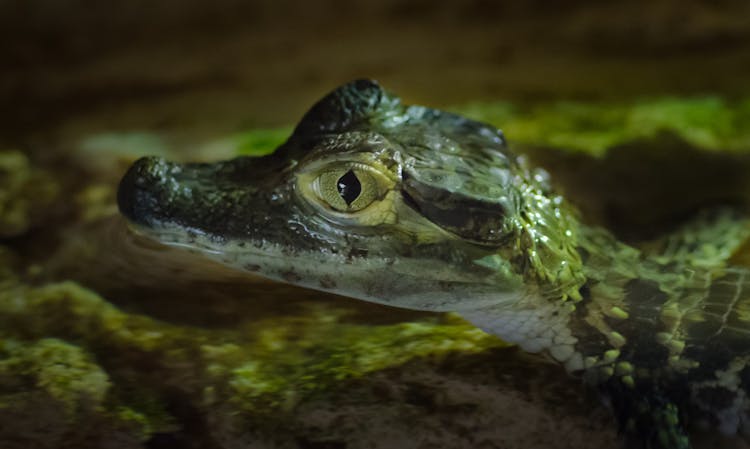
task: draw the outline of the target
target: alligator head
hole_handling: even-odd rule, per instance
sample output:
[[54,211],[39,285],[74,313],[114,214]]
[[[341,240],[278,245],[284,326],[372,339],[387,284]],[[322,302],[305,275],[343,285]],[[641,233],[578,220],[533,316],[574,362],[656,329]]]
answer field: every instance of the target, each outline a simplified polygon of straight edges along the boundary
[[395,306],[429,310],[474,310],[489,302],[515,301],[534,290],[576,283],[577,256],[569,223],[558,197],[551,196],[540,173],[527,170],[522,160],[507,150],[502,133],[494,127],[450,113],[419,106],[406,106],[371,80],[358,80],[335,89],[308,111],[287,141],[268,157],[246,157],[210,164],[179,164],[152,157],[139,159],[122,179],[118,194],[119,208],[137,230],[166,244],[183,246],[231,266],[277,280]]

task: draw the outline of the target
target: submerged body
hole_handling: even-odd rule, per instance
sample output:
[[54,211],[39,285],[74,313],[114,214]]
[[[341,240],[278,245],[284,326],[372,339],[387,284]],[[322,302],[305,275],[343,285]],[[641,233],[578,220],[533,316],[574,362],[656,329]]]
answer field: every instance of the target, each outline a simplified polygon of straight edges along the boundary
[[[491,126],[448,113],[418,106],[405,106],[373,82],[361,80],[342,86],[317,103],[304,117],[288,141],[269,156],[208,164],[176,164],[152,157],[139,160],[124,177],[117,195],[121,211],[140,231],[164,243],[187,247],[236,268],[282,281],[394,306],[423,310],[457,312],[476,325],[530,352],[544,352],[601,390],[610,400],[633,447],[688,448],[687,426],[708,424],[727,434],[748,433],[750,377],[750,271],[725,263],[748,226],[727,227],[718,243],[706,246],[700,231],[675,236],[672,248],[659,254],[645,254],[616,240],[608,232],[582,224],[563,198],[551,191],[545,172],[528,168],[523,158],[507,150],[502,133]],[[712,225],[720,230],[724,222],[720,216]]]

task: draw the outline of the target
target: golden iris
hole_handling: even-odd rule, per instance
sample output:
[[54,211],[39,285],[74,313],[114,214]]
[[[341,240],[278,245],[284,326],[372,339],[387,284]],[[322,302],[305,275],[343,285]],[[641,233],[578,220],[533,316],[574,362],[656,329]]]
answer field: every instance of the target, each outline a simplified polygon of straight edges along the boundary
[[333,209],[340,212],[357,212],[372,204],[378,196],[378,183],[368,170],[357,167],[336,167],[320,174],[313,182],[313,189],[320,199]]

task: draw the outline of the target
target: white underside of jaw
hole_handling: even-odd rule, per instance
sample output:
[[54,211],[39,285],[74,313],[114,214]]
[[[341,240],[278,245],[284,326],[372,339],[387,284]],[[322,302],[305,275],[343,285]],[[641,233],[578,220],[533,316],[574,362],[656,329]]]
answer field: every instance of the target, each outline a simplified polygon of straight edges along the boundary
[[499,306],[465,312],[459,312],[463,317],[486,332],[496,335],[507,342],[516,344],[525,351],[533,353],[545,352],[558,362],[564,364],[566,369],[571,372],[580,370],[584,368],[584,362],[583,355],[577,352],[575,346],[577,339],[571,332],[568,324],[570,312],[565,306],[552,303],[547,303],[543,305],[537,304],[525,307],[521,305],[509,306]]
[[[572,335],[568,325],[570,310],[563,304],[546,301],[524,301],[516,293],[492,291],[467,296],[465,292],[449,292],[438,289],[426,293],[424,284],[409,286],[414,280],[399,272],[398,262],[391,264],[387,274],[380,268],[369,272],[378,272],[382,279],[372,285],[389,285],[396,282],[400,287],[395,298],[386,298],[379,295],[388,295],[387,291],[370,292],[365,283],[373,281],[365,276],[366,269],[357,276],[347,270],[348,264],[343,254],[326,254],[325,262],[310,257],[292,264],[280,245],[266,242],[261,249],[250,244],[228,241],[217,247],[204,235],[194,233],[188,237],[182,228],[165,226],[157,232],[151,232],[153,237],[170,246],[179,247],[202,254],[238,270],[247,270],[248,266],[257,266],[256,274],[275,280],[320,290],[324,290],[372,302],[417,310],[450,311],[458,313],[481,329],[510,343],[518,344],[523,350],[534,353],[545,352],[572,372],[584,368],[583,356],[575,351],[576,338]],[[319,281],[323,275],[336,280],[336,286],[332,288],[321,288]],[[434,276],[439,275],[440,266],[432,267],[422,267]],[[360,266],[373,264],[372,260],[357,261]],[[295,276],[295,282],[288,280],[290,272]]]

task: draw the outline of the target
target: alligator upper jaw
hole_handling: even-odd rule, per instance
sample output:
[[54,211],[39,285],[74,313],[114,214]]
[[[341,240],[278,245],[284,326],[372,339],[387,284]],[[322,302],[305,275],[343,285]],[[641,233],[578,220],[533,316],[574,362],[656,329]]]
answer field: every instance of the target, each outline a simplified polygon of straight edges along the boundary
[[260,164],[250,164],[242,160],[221,162],[214,164],[178,164],[154,157],[145,157],[135,162],[126,173],[119,184],[117,198],[119,209],[132,225],[146,231],[151,230],[178,229],[181,233],[192,232],[223,238],[239,232],[250,224],[254,224],[263,213],[249,214],[248,209],[263,212],[265,202],[257,188],[249,186],[247,181],[241,182],[235,181],[246,176],[250,179],[258,179],[260,174],[255,169]]

